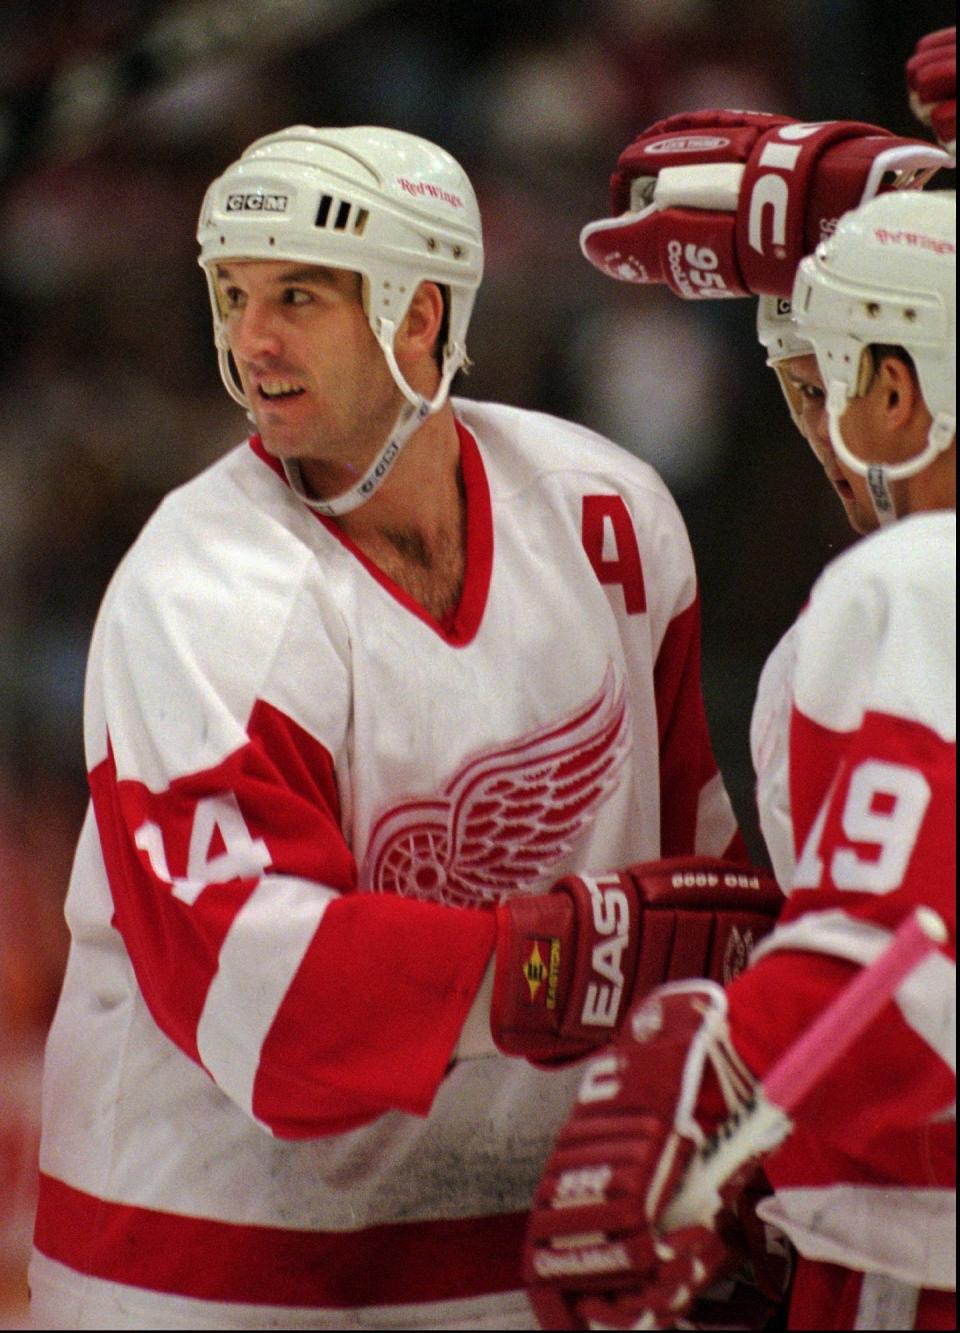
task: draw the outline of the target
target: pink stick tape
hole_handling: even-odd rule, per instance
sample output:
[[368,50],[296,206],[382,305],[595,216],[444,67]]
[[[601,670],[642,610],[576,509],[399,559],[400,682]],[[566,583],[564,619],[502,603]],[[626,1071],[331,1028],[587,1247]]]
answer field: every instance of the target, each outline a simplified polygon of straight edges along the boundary
[[890,944],[872,965],[864,968],[775,1065],[761,1084],[767,1100],[789,1112],[800,1102],[811,1088],[870,1024],[907,975],[948,936],[942,919],[932,909],[919,907],[897,929]]

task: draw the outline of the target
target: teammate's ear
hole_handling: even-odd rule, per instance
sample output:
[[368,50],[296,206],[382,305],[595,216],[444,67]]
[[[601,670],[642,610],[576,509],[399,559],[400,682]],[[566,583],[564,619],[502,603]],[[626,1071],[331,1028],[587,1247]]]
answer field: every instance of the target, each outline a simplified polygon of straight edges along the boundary
[[919,400],[919,387],[911,369],[900,357],[889,355],[882,358],[879,370],[881,397],[881,408],[885,423],[891,429],[901,429],[908,423]]

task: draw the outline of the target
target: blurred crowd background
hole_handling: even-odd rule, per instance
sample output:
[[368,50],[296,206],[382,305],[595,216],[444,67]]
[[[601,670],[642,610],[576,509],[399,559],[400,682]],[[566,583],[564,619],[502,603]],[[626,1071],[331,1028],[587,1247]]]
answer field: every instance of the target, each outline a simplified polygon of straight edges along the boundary
[[607,212],[607,179],[625,142],[658,117],[711,105],[785,112],[804,119],[857,118],[922,136],[907,107],[902,66],[920,35],[955,21],[945,0],[401,0],[6,0],[0,6],[0,1027],[0,1295],[19,1302],[29,1229],[39,1060],[65,960],[63,896],[86,796],[81,721],[84,661],[95,612],[110,574],[159,499],[244,436],[246,421],[220,385],[193,231],[205,187],[253,138],[289,124],[387,124],[435,139],[458,157],[475,182],[486,229],[486,271],[469,337],[473,369],[456,391],[544,410],[586,423],[652,462],[673,489],[688,523],[700,571],[704,618],[704,684],[717,754],[754,857],[765,858],[756,825],[747,734],[757,676],[767,653],[797,613],[816,574],[850,539],[840,508],[794,429],[755,339],[753,300],[686,304],[666,293],[609,282],[586,263],[577,248],[580,227]]

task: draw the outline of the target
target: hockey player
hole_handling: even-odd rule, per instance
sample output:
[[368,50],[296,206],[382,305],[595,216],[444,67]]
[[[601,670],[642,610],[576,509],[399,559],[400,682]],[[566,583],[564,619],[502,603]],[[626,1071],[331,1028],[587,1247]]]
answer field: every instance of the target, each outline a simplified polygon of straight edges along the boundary
[[84,722],[92,799],[69,888],[70,961],[46,1056],[37,1241],[29,1279],[38,1327],[535,1327],[521,1277],[522,1236],[531,1195],[580,1075],[570,1062],[608,1040],[634,996],[671,975],[731,976],[782,903],[777,888],[739,863],[742,843],[709,744],[699,684],[698,594],[688,539],[674,502],[650,467],[584,429],[542,415],[450,397],[483,264],[479,215],[468,177],[442,149],[404,133],[371,127],[325,130],[296,126],[258,141],[209,188],[198,232],[224,382],[257,427],[252,437],[164,502],[121,565],[105,597],[91,647]]
[[[758,300],[757,326],[759,339],[780,382],[792,419],[814,453],[841,502],[852,529],[861,535],[874,531],[880,522],[875,504],[848,480],[838,462],[831,438],[825,389],[812,344],[798,333],[789,299],[762,294]],[[787,709],[795,660],[796,625],[789,629],[770,656],[761,675],[751,723],[750,744],[756,776],[758,811],[766,845],[780,884],[790,886],[793,870],[793,840],[789,806],[787,744],[789,734]],[[904,70],[910,103],[919,120],[933,131],[945,155],[942,166],[956,165],[956,28],[950,27],[921,37]],[[912,169],[921,168],[922,147]],[[899,184],[909,183],[909,173],[901,175]]]
[[757,323],[758,339],[767,352],[767,365],[774,369],[784,394],[793,422],[812,450],[843,507],[847,519],[854,532],[863,535],[878,526],[873,504],[863,505],[839,466],[830,437],[826,407],[826,390],[821,377],[812,345],[797,333],[790,300],[762,295],[758,300]]
[[[658,1223],[694,1150],[857,969],[877,955],[900,920],[917,904],[930,904],[949,921],[955,957],[955,196],[911,191],[883,195],[844,215],[834,234],[801,263],[792,295],[798,334],[816,354],[833,451],[859,513],[875,515],[876,531],[838,558],[822,575],[796,627],[789,712],[790,894],[780,923],[732,985],[661,987],[632,1016],[609,1053],[590,1066],[538,1193],[529,1239],[528,1268],[536,1306],[545,1327],[674,1327],[729,1261],[732,1213],[742,1201],[742,1179],[730,1181],[715,1224],[662,1233]],[[870,1032],[796,1111],[794,1134],[762,1163],[776,1193],[758,1212],[790,1237],[800,1255],[791,1298],[791,1328],[955,1328],[954,963],[941,953],[913,975]]]

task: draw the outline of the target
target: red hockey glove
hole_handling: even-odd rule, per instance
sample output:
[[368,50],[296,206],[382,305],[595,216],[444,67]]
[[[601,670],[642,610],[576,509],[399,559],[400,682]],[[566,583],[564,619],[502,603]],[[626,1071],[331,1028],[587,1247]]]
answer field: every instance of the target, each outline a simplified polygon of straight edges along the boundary
[[956,151],[956,26],[934,31],[921,38],[906,65],[906,78],[911,109],[922,123],[931,127],[940,143],[955,159]]
[[[534,1198],[525,1247],[525,1276],[536,1315],[544,1328],[629,1327],[676,1327],[700,1296],[704,1299],[692,1315],[707,1327],[763,1327],[786,1286],[789,1268],[786,1246],[771,1254],[764,1244],[755,1245],[750,1256],[759,1267],[754,1284],[739,1282],[748,1250],[736,1209],[752,1214],[757,1163],[751,1161],[721,1189],[721,1208],[709,1224],[685,1226],[663,1234],[658,1224],[692,1156],[718,1122],[747,1103],[754,1081],[732,1046],[726,1025],[726,994],[712,982],[685,982],[659,987],[635,1010],[612,1046],[588,1063],[573,1112],[558,1139]],[[751,1236],[758,1237],[760,1225],[754,1215]]]
[[636,283],[666,283],[679,296],[690,299],[738,296],[753,293],[790,297],[797,263],[834,229],[838,216],[885,189],[921,187],[939,167],[951,165],[948,155],[926,142],[898,137],[879,127],[852,121],[806,123],[771,113],[706,110],[669,117],[646,129],[621,155],[610,188],[614,217],[589,223],[581,233],[581,249],[590,262],[613,278]]
[[499,906],[491,1029],[495,1043],[503,1052],[547,1064],[577,1059],[611,1040],[632,1002],[665,980],[704,976],[727,982],[741,971],[754,945],[771,929],[784,903],[776,882],[763,871],[711,858],[691,857],[640,863],[607,875],[563,878],[548,894],[515,896]]

